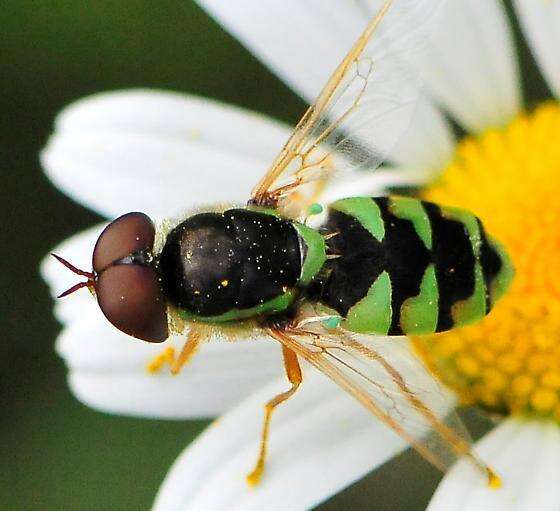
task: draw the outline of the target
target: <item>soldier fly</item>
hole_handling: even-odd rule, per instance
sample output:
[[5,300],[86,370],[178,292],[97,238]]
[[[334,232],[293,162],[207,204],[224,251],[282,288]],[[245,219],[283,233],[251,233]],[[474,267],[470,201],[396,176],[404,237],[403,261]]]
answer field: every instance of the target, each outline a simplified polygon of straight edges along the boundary
[[[63,297],[81,287],[90,287],[107,319],[120,330],[146,342],[163,343],[173,331],[187,336],[183,351],[171,362],[171,371],[177,374],[202,344],[216,333],[233,339],[258,330],[281,343],[290,389],[271,400],[267,406],[259,456],[248,482],[257,483],[263,472],[271,413],[294,393],[303,381],[298,359],[303,359],[327,375],[443,471],[459,456],[465,456],[494,483],[498,480],[489,467],[475,457],[462,430],[442,421],[449,410],[436,409],[434,394],[422,394],[399,373],[397,365],[368,342],[368,336],[386,336],[387,350],[391,351],[392,336],[431,334],[468,324],[483,318],[508,288],[514,270],[504,249],[486,233],[480,221],[470,212],[406,197],[347,197],[329,204],[323,221],[313,227],[308,219],[321,212],[318,202],[326,185],[349,172],[372,171],[384,161],[411,119],[419,92],[418,83],[403,64],[429,34],[441,1],[421,0],[399,4],[387,1],[349,51],[254,190],[245,207],[216,208],[156,227],[146,215],[134,211],[115,220],[101,233],[93,251],[92,272],[81,271],[57,256],[63,264],[88,279],[66,291]],[[400,10],[401,19],[413,14],[421,21],[405,32],[390,25],[390,12]],[[384,38],[372,36],[384,22],[391,29]]]

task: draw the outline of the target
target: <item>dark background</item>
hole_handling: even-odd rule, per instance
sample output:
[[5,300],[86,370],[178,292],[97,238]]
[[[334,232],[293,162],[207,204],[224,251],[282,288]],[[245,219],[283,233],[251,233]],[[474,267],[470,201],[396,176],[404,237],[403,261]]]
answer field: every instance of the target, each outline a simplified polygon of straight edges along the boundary
[[[37,157],[50,132],[55,115],[66,104],[90,93],[129,87],[155,87],[200,94],[261,111],[293,124],[306,105],[189,0],[65,1],[6,0],[2,3],[0,51],[0,155],[1,169],[0,206],[2,212],[0,286],[2,293],[0,360],[0,510],[116,510],[148,509],[169,466],[189,441],[208,424],[204,421],[169,422],[116,417],[94,412],[74,400],[66,385],[64,364],[53,352],[53,343],[60,329],[51,313],[52,302],[37,270],[43,256],[64,238],[99,221],[99,217],[63,196],[43,177]],[[417,510],[424,509],[440,475],[417,456],[409,452],[323,505],[321,509],[340,509]],[[531,102],[548,94],[529,57],[526,48],[522,47],[527,95]],[[488,428],[488,423],[471,414],[468,421],[480,433]]]

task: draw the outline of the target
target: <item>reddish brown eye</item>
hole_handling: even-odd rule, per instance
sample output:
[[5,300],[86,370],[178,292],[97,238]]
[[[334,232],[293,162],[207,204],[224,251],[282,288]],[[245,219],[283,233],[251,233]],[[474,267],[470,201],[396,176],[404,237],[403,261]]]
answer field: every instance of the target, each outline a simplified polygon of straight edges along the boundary
[[137,212],[133,212],[124,215],[111,222],[104,230],[99,237],[94,248],[92,262],[94,271],[100,273],[117,260],[126,257],[135,251],[142,250],[152,250],[155,236],[155,229],[153,223],[147,215]]
[[166,309],[166,302],[162,294],[156,273],[152,268],[138,265],[126,264],[120,264],[109,267],[99,275],[96,287],[98,303],[105,316],[116,328],[134,337],[150,342],[164,342],[168,336],[168,327]]

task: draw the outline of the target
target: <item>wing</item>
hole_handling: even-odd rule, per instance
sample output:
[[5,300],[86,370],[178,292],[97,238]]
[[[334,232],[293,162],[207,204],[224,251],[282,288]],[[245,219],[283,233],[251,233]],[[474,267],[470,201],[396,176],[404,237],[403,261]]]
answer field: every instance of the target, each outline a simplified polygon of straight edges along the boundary
[[468,432],[454,411],[453,398],[428,372],[411,350],[405,338],[370,338],[358,340],[340,328],[335,332],[325,331],[296,329],[286,331],[271,330],[270,335],[295,352],[325,374],[363,405],[376,417],[398,434],[412,446],[426,459],[442,471],[446,471],[459,457],[464,457],[485,476],[492,487],[499,484],[498,476],[472,453]]
[[[316,195],[327,178],[344,171],[373,170],[383,162],[408,126],[414,112],[420,89],[418,78],[406,63],[424,50],[427,38],[435,23],[443,0],[387,0],[330,78],[314,104],[308,109],[268,171],[253,190],[251,202],[260,205],[278,207],[293,218],[292,204],[298,197]],[[306,188],[311,182],[317,184]]]

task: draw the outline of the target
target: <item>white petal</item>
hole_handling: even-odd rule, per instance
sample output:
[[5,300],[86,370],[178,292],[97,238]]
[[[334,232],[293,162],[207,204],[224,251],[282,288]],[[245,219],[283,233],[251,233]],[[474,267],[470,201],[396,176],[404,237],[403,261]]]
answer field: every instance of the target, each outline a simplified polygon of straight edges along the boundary
[[476,450],[484,460],[491,464],[502,479],[503,485],[501,489],[489,489],[479,474],[474,473],[471,467],[464,462],[459,462],[444,478],[437,490],[429,506],[429,511],[478,511],[482,510],[503,511],[527,511],[531,510],[548,511],[557,511],[560,507],[560,487],[557,483],[560,479],[560,431],[555,423],[508,419],[482,439],[476,446]]
[[[331,74],[355,41],[368,21],[381,8],[382,2],[377,0],[367,3],[350,2],[339,0],[326,2],[322,0],[285,0],[281,2],[274,0],[238,0],[234,2],[223,0],[197,0],[206,10],[239,39],[242,43],[309,103],[313,102]],[[443,167],[453,148],[451,134],[441,114],[425,97],[416,116],[406,134],[402,136],[403,144],[393,153],[398,164],[412,165],[422,170],[432,170]]]
[[[387,188],[398,187],[418,187],[423,185],[430,180],[433,174],[415,169],[396,169],[387,167],[372,173],[364,172],[354,172],[346,174],[342,180],[334,180],[328,184],[320,200],[326,205],[339,199],[356,196],[374,196],[387,194]],[[314,225],[321,225],[315,222],[316,218],[313,216]]]
[[416,62],[419,67],[428,87],[437,99],[469,130],[479,132],[491,126],[498,126],[507,123],[519,110],[521,105],[519,81],[514,48],[506,15],[501,0],[474,0],[464,1],[452,0],[447,3],[443,19],[436,29],[432,42],[433,48],[426,58]]
[[406,447],[403,441],[373,418],[352,399],[337,388],[322,375],[308,368],[305,372],[306,379],[297,394],[275,412],[271,427],[268,464],[261,484],[255,488],[248,488],[245,477],[256,460],[264,403],[276,393],[287,388],[285,381],[279,381],[263,389],[221,418],[202,434],[178,459],[161,487],[154,507],[155,511],[196,510],[287,510],[294,511],[308,509],[328,498],[400,452]]
[[540,66],[547,81],[557,98],[560,98],[560,60],[559,56],[560,46],[560,2],[553,0],[515,0],[514,3],[524,32],[530,43],[531,48]]
[[55,132],[42,154],[42,163],[53,182],[72,197],[104,215],[113,216],[132,210],[142,210],[151,215],[168,216],[178,214],[187,208],[206,203],[225,201],[245,201],[251,190],[289,134],[289,130],[282,125],[251,112],[205,99],[165,92],[137,90],[95,95],[77,102],[65,109],[57,119]]
[[197,0],[197,2],[231,32],[258,58],[298,93],[309,102],[313,100],[364,27],[368,17],[356,2],[349,2],[286,0],[261,0],[257,2],[250,0]]
[[425,178],[431,178],[443,169],[452,158],[455,147],[455,140],[449,125],[443,116],[426,97],[420,97],[409,127],[402,136],[392,154],[392,160],[400,166],[416,169],[419,174],[423,174]]
[[137,340],[123,334],[111,326],[96,307],[84,316],[65,327],[57,342],[57,351],[64,359],[69,369],[69,384],[76,397],[89,406],[106,412],[130,415],[163,418],[180,418],[211,417],[222,413],[266,383],[279,376],[283,368],[280,348],[272,340],[252,340],[232,342],[222,341],[210,342],[202,346],[191,362],[176,376],[171,375],[166,365],[155,375],[148,373],[145,366],[169,345],[180,349],[183,339],[176,335],[164,344],[152,344]]

